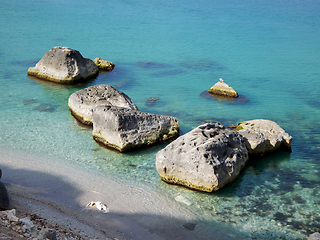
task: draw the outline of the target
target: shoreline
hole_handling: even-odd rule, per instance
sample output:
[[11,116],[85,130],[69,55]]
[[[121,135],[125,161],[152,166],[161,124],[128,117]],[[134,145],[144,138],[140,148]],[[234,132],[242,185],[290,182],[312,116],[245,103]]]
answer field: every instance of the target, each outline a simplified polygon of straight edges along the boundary
[[[89,170],[85,171],[58,159],[51,159],[23,153],[15,153],[1,149],[0,160],[0,167],[3,172],[2,181],[7,188],[10,199],[10,209],[16,208],[17,217],[35,214],[46,221],[49,226],[57,226],[57,238],[60,232],[69,232],[78,239],[139,239],[143,238],[148,239],[206,239],[214,233],[215,239],[230,239],[224,234],[212,229],[207,228],[206,224],[202,222],[196,214],[189,211],[183,204],[176,201],[169,196],[165,196],[143,186],[134,185],[120,179],[110,179],[99,175]],[[93,207],[89,208],[85,206],[92,201],[107,204],[108,212],[104,213]],[[193,230],[187,226],[197,225]]]

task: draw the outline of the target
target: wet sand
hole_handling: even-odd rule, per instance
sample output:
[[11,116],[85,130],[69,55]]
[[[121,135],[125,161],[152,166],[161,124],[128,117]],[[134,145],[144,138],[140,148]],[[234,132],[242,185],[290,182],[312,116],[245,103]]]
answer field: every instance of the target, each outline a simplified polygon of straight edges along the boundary
[[[56,227],[57,231],[70,231],[80,239],[104,239],[108,238],[125,239],[228,239],[224,234],[210,228],[194,213],[189,211],[184,204],[176,201],[170,196],[160,193],[145,186],[134,185],[124,180],[105,177],[96,172],[81,169],[81,167],[56,159],[9,151],[0,149],[0,167],[3,172],[2,181],[7,188],[10,198],[10,208],[17,208],[17,216],[36,214],[47,221],[48,225]],[[108,207],[108,212],[104,213],[94,207],[85,207],[91,201],[101,202]]]

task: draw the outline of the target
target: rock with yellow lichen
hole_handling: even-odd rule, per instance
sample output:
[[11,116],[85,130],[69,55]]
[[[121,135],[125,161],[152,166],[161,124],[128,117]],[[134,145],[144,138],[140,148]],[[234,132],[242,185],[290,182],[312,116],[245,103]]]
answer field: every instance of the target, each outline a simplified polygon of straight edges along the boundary
[[112,71],[114,69],[115,65],[111,62],[105,60],[99,57],[98,57],[94,59],[94,62],[100,70],[108,71]]
[[222,80],[222,78],[220,78],[218,82],[209,89],[208,92],[213,94],[225,96],[229,97],[236,98],[238,97],[238,93],[231,87]]

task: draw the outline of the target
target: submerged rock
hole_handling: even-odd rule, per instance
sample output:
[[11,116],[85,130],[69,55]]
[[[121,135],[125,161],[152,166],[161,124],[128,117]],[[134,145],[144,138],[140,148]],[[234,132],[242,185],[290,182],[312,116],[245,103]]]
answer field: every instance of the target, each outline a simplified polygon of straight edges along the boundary
[[180,185],[196,190],[208,192],[215,191],[233,182],[238,176],[248,160],[248,153],[245,144],[245,139],[237,132],[226,128],[222,125],[218,123],[208,123],[199,126],[188,133],[178,138],[156,154],[156,168],[162,180],[168,183]]
[[85,58],[76,50],[65,47],[55,47],[45,53],[41,60],[35,66],[28,69],[28,75],[34,76],[38,78],[44,79],[55,82],[64,83],[72,83],[88,79],[97,76],[99,72],[97,66],[92,60]]
[[178,136],[179,132],[179,124],[177,119],[173,117],[153,114],[138,111],[127,108],[116,107],[108,105],[103,106],[98,106],[94,108],[92,116],[93,126],[93,130],[92,134],[94,139],[108,147],[115,149],[121,152],[136,148],[153,144],[160,141],[164,141],[170,138]]
[[172,67],[171,65],[165,63],[153,62],[146,61],[142,62],[138,62],[137,65],[144,68],[157,69],[162,69]]
[[156,97],[151,97],[147,99],[145,103],[145,104],[147,107],[151,107],[155,105],[154,104],[160,99]]
[[185,223],[187,224],[183,224],[183,227],[191,231],[193,231],[195,229],[196,225],[195,223]]
[[231,87],[227,84],[220,78],[218,82],[209,89],[208,92],[219,95],[227,96],[229,97],[236,98],[238,97],[238,93]]
[[[9,209],[9,198],[8,193],[6,188],[2,182],[0,182],[0,210],[5,210]],[[2,170],[0,168],[0,179],[2,175]]]
[[33,110],[41,112],[54,112],[56,110],[56,106],[52,105],[53,104],[44,103],[40,103],[39,105],[33,108]]
[[119,107],[128,108],[135,110],[138,110],[137,106],[134,103],[127,95],[109,85],[100,84],[102,85],[97,85],[86,88],[75,92],[69,97],[68,104],[70,110],[73,116],[77,119],[84,124],[88,125],[92,125],[92,116],[93,108],[100,105],[110,105]]
[[276,122],[268,120],[262,119],[255,119],[257,120],[252,120],[239,123],[236,129],[245,139],[247,148],[250,155],[263,155],[274,151],[280,148],[287,150],[289,152],[291,152],[291,147],[292,137],[281,128]]
[[114,69],[115,65],[111,62],[105,60],[99,57],[98,57],[94,59],[94,63],[96,64],[99,69],[106,71],[112,71]]
[[23,102],[24,105],[31,105],[37,103],[37,100],[35,99],[24,99]]

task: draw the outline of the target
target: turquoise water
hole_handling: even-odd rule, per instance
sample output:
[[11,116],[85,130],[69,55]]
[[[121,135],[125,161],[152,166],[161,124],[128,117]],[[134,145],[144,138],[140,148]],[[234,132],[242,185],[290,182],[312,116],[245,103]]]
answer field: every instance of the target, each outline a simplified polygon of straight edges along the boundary
[[[319,187],[320,179],[320,101],[318,97],[320,73],[320,4],[317,0],[301,1],[272,0],[218,1],[186,1],[122,0],[115,2],[98,0],[92,1],[56,0],[46,1],[26,0],[1,1],[0,20],[0,148],[16,150],[62,158],[83,168],[94,169],[100,173],[126,179],[135,183],[144,184],[163,194],[168,193],[174,198],[181,195],[191,203],[188,208],[199,214],[204,222],[209,224],[222,223],[228,231],[229,236],[239,239],[302,239],[320,228],[318,209],[320,201]],[[294,138],[291,154],[280,152],[258,161],[250,162],[239,178],[232,186],[211,194],[205,194],[166,184],[161,182],[155,168],[155,155],[165,144],[155,146],[134,152],[122,154],[102,148],[92,140],[90,128],[79,125],[69,113],[67,100],[74,91],[100,83],[109,84],[129,95],[141,111],[176,116],[179,120],[183,134],[207,121],[218,121],[227,126],[246,120],[265,118],[275,121]],[[116,67],[112,72],[100,74],[97,78],[84,84],[67,86],[29,78],[26,73],[44,54],[54,46],[65,46],[76,49],[85,57],[92,59],[99,56],[114,63]],[[202,97],[201,93],[210,88],[221,77],[248,102],[231,102]],[[150,97],[160,98],[153,106],[146,106],[145,101]]]

